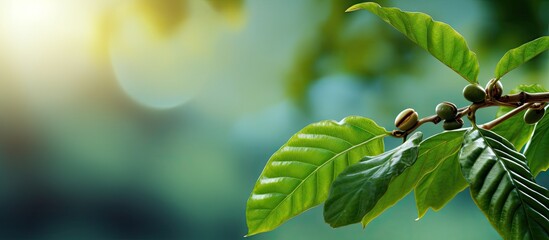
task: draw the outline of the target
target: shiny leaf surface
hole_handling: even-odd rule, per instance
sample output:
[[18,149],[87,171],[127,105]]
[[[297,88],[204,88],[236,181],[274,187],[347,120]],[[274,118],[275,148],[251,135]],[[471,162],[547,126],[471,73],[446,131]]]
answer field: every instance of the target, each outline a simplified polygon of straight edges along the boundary
[[471,194],[475,202],[485,215],[493,226],[504,239],[549,239],[549,191],[536,183],[526,164],[526,158],[515,150],[510,142],[498,135],[490,131],[479,129],[471,129],[465,136],[459,158],[463,173],[470,186]]
[[324,206],[324,220],[333,227],[337,227],[360,222],[364,215],[371,210],[387,190],[389,183],[415,162],[418,155],[418,147],[422,137],[421,132],[416,132],[405,143],[394,149],[374,157],[366,157],[356,164],[352,165],[343,171],[336,179],[331,187],[329,196]]
[[468,46],[464,38],[448,24],[434,20],[427,14],[416,12],[406,12],[396,8],[390,8],[382,7],[376,3],[372,2],[367,2],[353,5],[346,11],[353,11],[361,9],[369,11],[391,25],[406,36],[413,42],[429,52],[433,56],[452,69],[464,78],[471,83],[477,83],[477,78],[479,71],[479,66],[476,54],[469,50]]
[[272,230],[287,220],[323,202],[327,197],[333,179],[342,171],[350,165],[357,162],[365,156],[377,155],[383,152],[383,137],[388,136],[386,130],[376,124],[372,120],[361,117],[348,117],[339,122],[331,121],[324,121],[312,124],[299,131],[269,159],[254,188],[247,202],[246,217],[249,231],[247,235],[251,235]]
[[[441,209],[460,192],[464,190],[468,185],[462,175],[458,158],[458,154],[461,147],[465,131],[461,130],[457,132],[446,132],[439,135],[440,140],[436,146],[439,154],[426,154],[427,161],[431,161],[440,162],[436,169],[425,176],[416,186],[414,192],[418,213],[418,219],[425,215],[430,207],[436,211]],[[420,152],[423,145],[420,145]]]
[[509,50],[500,60],[496,66],[495,73],[495,78],[500,78],[512,70],[518,67],[529,60],[543,52],[549,49],[549,36],[543,36],[522,45],[516,48]]
[[541,171],[546,171],[549,167],[549,115],[546,113],[541,121],[537,123],[535,128],[534,133],[529,143],[526,148],[525,155],[527,159],[528,166],[529,166],[534,177],[538,175]]
[[433,136],[425,140],[420,143],[418,157],[415,163],[409,167],[401,174],[391,181],[387,190],[371,210],[363,217],[362,222],[363,227],[366,227],[370,222],[407,195],[415,188],[422,178],[435,169],[444,161],[453,153],[457,153],[462,142],[464,131],[461,130],[457,131],[447,131]]

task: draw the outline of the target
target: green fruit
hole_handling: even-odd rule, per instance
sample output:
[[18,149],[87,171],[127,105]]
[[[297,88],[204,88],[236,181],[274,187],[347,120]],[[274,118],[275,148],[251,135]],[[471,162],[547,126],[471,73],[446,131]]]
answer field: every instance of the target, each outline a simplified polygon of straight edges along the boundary
[[534,124],[543,118],[543,117],[545,113],[545,109],[543,108],[541,109],[529,109],[525,112],[524,117],[524,119],[525,123],[530,124]]
[[435,110],[438,117],[439,117],[443,120],[452,120],[456,118],[457,113],[457,109],[456,105],[450,102],[442,102],[437,105]]
[[501,82],[501,81],[498,80],[495,84],[493,83],[497,80],[495,79],[491,79],[486,86],[486,90],[485,90],[488,95],[495,99],[499,99],[502,96],[503,92],[503,86]]
[[468,84],[463,90],[463,96],[469,101],[475,103],[479,103],[484,101],[486,96],[486,92],[485,91],[480,85],[476,84]]
[[395,120],[395,126],[400,129],[404,131],[406,131],[412,128],[417,124],[418,120],[418,115],[416,111],[414,109],[408,108],[399,113]]
[[452,130],[461,128],[463,125],[463,120],[460,118],[456,119],[448,120],[445,120],[443,124],[443,128],[446,130]]

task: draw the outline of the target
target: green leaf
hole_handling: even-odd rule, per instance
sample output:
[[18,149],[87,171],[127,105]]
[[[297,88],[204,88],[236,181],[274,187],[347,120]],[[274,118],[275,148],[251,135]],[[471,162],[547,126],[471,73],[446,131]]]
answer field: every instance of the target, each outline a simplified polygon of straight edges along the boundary
[[412,191],[424,176],[428,174],[432,171],[453,152],[458,152],[463,138],[464,130],[448,131],[433,136],[420,143],[418,157],[415,163],[411,166],[405,169],[404,172],[391,181],[387,190],[383,196],[378,200],[373,209],[368,212],[362,219],[362,224],[364,228],[374,219],[380,215],[386,210],[394,205]]
[[383,152],[383,138],[389,134],[386,130],[367,118],[353,116],[346,118],[339,122],[329,121],[323,121],[309,125],[297,133],[270,158],[259,178],[248,200],[246,210],[246,217],[248,228],[248,236],[272,230],[289,219],[321,203],[327,198],[332,181],[336,176],[348,166],[357,162],[365,156],[370,155],[377,155]]
[[533,58],[543,52],[549,49],[549,36],[544,36],[524,44],[516,48],[512,49],[505,53],[505,54],[496,65],[495,74],[496,78],[500,78],[507,73]]
[[[499,124],[495,126],[492,130],[503,137],[509,140],[513,145],[515,150],[520,150],[529,140],[534,129],[533,125],[526,124],[523,119],[524,113],[524,110],[514,116]],[[512,110],[512,108],[506,107],[500,107],[500,111],[499,109],[498,112],[504,114]]]
[[[460,192],[464,190],[468,185],[461,172],[460,165],[458,159],[458,154],[463,141],[464,129],[458,132],[446,132],[445,135],[439,135],[440,140],[437,141],[438,154],[431,154],[426,155],[427,161],[441,162],[436,168],[422,179],[415,188],[414,192],[418,213],[418,220],[425,215],[430,207],[436,211],[441,209]],[[420,144],[420,152],[422,146]]]
[[532,137],[526,148],[525,155],[527,159],[528,166],[529,166],[534,177],[538,175],[540,172],[545,171],[549,168],[549,131],[549,114],[546,113],[540,122],[537,123]]
[[418,155],[418,146],[423,135],[419,132],[415,132],[405,143],[394,149],[374,157],[366,157],[356,164],[352,165],[343,171],[336,179],[333,183],[329,196],[324,206],[324,220],[333,227],[337,227],[360,222],[364,215],[371,210],[387,190],[389,183],[406,169],[414,163]]
[[[509,92],[509,94],[516,94],[521,92],[534,93],[539,93],[548,91],[544,88],[544,87],[539,84],[534,84],[528,85],[524,84],[520,84]],[[503,108],[499,108],[496,114],[496,117],[499,117],[510,111],[513,108],[505,107]]]
[[483,212],[493,226],[504,239],[549,239],[549,191],[536,183],[526,164],[526,158],[514,149],[510,142],[491,131],[480,129],[472,129],[466,133],[463,146],[460,152],[460,161],[465,179],[468,181],[473,199],[477,205]]
[[[510,141],[515,147],[516,150],[521,150],[523,147],[529,140],[534,130],[534,125],[529,125],[524,122],[523,117],[525,112],[524,111],[495,126],[492,130],[499,135]],[[532,85],[519,85],[514,89],[509,92],[512,94],[523,92],[535,93],[547,91],[539,84],[534,84]],[[500,107],[495,117],[499,117],[512,110],[512,108],[508,107]]]
[[367,2],[354,5],[347,10],[348,12],[362,9],[367,10],[373,13],[405,35],[413,42],[429,52],[433,56],[452,69],[464,78],[471,83],[478,83],[477,78],[479,71],[479,65],[475,53],[469,50],[468,46],[464,38],[448,24],[434,20],[427,14],[416,12],[406,12],[396,8],[390,8],[382,7],[376,3],[372,2]]

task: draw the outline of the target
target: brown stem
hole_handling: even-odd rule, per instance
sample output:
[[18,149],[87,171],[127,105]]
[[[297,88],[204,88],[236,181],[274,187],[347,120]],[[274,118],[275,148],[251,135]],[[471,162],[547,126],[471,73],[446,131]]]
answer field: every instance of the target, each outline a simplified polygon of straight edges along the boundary
[[[414,131],[422,125],[426,123],[432,122],[433,124],[437,124],[443,120],[435,114],[435,115],[430,116],[420,119],[412,128],[405,131],[401,130],[393,130],[391,133],[392,136],[398,138],[404,138],[409,134]],[[461,118],[469,113],[474,109],[474,110],[486,107],[493,106],[493,105],[494,104],[482,102],[484,103],[476,103],[466,107],[459,108],[457,113],[456,118]]]
[[537,93],[533,93],[521,92],[516,94],[510,95],[506,95],[499,98],[498,101],[502,102],[503,103],[516,103],[520,104],[533,102],[540,103],[549,102],[549,92]]
[[[520,92],[520,93],[509,95],[504,95],[497,99],[488,99],[487,101],[480,103],[474,103],[466,107],[459,108],[456,118],[461,118],[466,115],[467,115],[472,122],[475,123],[475,114],[478,109],[494,106],[502,106],[513,107],[514,109],[501,117],[483,125],[481,127],[488,130],[500,123],[515,115],[519,112],[533,105],[534,103],[538,104],[542,104],[549,102],[549,92],[537,93]],[[391,135],[398,138],[405,138],[410,133],[414,131],[422,125],[429,122],[437,124],[442,120],[436,115],[431,116],[420,119],[417,124],[410,129],[405,131],[399,130],[393,130]]]
[[467,114],[468,114],[469,110],[470,112],[470,108],[468,105],[467,107],[463,107],[459,109],[458,110],[458,114],[457,112],[456,118],[460,118]]
[[399,130],[393,130],[390,134],[394,137],[400,138],[404,138],[410,133],[417,129],[420,126],[426,123],[431,122],[435,124],[439,123],[442,120],[436,115],[431,115],[433,116],[426,117],[419,120],[412,128],[405,131]]
[[512,110],[496,119],[493,120],[480,126],[482,128],[488,130],[492,129],[492,128],[510,118],[533,105],[535,103],[531,102],[522,105]]
[[474,124],[475,122],[475,115],[477,110],[483,108],[492,106],[497,105],[496,103],[489,101],[485,101],[487,102],[475,103],[471,104],[468,108],[466,112],[464,112],[464,114],[466,113],[470,121]]

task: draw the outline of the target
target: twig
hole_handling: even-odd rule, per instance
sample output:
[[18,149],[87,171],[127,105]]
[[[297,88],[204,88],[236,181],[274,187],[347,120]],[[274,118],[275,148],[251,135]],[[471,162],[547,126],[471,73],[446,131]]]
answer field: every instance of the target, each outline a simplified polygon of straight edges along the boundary
[[518,103],[520,104],[533,102],[540,103],[549,102],[549,92],[537,93],[533,93],[521,92],[516,94],[503,96],[498,99],[500,102],[507,103]]
[[437,124],[442,120],[436,115],[431,115],[433,116],[426,117],[421,119],[411,128],[405,131],[399,130],[394,130],[390,133],[393,137],[402,138],[406,138],[407,135],[415,130],[420,126],[426,123],[431,122],[435,124]]
[[[473,124],[475,123],[475,114],[478,109],[494,106],[505,106],[514,108],[513,110],[504,115],[499,118],[480,126],[485,129],[490,129],[521,111],[535,104],[543,104],[549,102],[549,92],[539,93],[534,93],[520,92],[520,93],[509,95],[504,95],[497,99],[488,99],[481,103],[474,103],[466,107],[459,108],[456,117],[456,119],[467,115]],[[406,136],[424,124],[430,122],[437,124],[442,120],[437,115],[433,115],[421,119],[410,129],[405,131],[399,130],[394,130],[390,133],[393,137],[402,138],[406,138]]]
[[531,102],[522,105],[512,110],[496,119],[493,120],[480,126],[482,128],[488,130],[492,129],[492,128],[510,118],[533,105],[535,103]]

